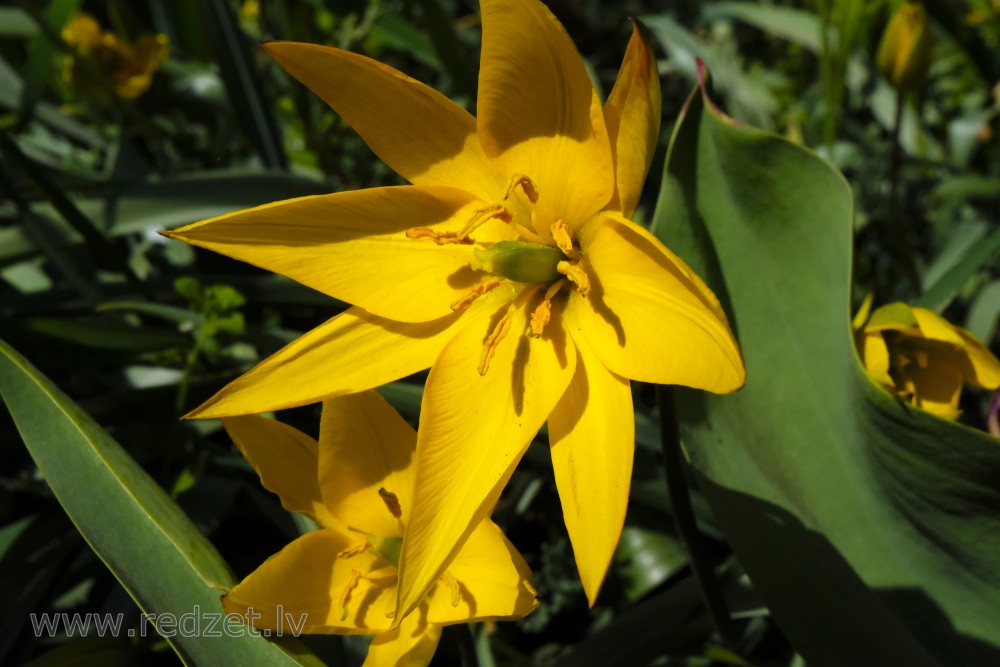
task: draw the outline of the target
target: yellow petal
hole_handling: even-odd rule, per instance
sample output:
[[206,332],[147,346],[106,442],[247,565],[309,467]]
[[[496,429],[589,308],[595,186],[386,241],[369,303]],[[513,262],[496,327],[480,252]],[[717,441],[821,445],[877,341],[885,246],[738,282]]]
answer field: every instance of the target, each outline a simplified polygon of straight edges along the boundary
[[889,387],[893,386],[894,382],[889,372],[890,366],[890,355],[881,331],[867,331],[860,334],[861,344],[859,352],[865,370],[875,381]]
[[956,368],[932,357],[926,367],[921,367],[916,364],[910,364],[902,372],[912,384],[913,392],[913,404],[927,411],[946,419],[956,419],[961,413],[958,406],[962,385],[962,376]]
[[941,317],[929,310],[921,307],[913,307],[911,311],[918,324],[921,334],[926,338],[951,344],[961,348],[965,343],[954,326]]
[[869,293],[865,298],[861,306],[855,315],[852,321],[852,329],[856,331],[861,330],[867,322],[870,315],[874,297],[874,293]]
[[516,619],[524,617],[538,606],[537,596],[530,569],[520,554],[505,536],[499,526],[487,519],[481,522],[472,532],[447,569],[447,576],[440,579],[428,597],[429,605],[428,619],[432,622],[443,624],[494,619]]
[[461,187],[491,202],[502,194],[505,183],[483,153],[476,131],[476,119],[445,96],[396,70],[366,57],[331,47],[289,42],[270,42],[263,46],[288,72],[318,95],[350,124],[381,159],[405,179],[417,185],[448,185]]
[[578,347],[576,374],[565,394],[549,418],[549,435],[554,472],[563,511],[563,518],[571,539],[578,570],[590,604],[594,604],[622,531],[628,502],[634,449],[634,415],[629,382],[607,370],[584,344]]
[[[416,431],[374,390],[324,401],[320,429],[319,484],[323,499],[332,514],[351,528],[382,537],[401,536],[411,509],[414,452],[416,444]],[[394,517],[393,497],[401,515]]]
[[429,664],[434,654],[441,635],[441,626],[426,621],[424,610],[420,608],[404,618],[398,627],[389,631],[376,635],[371,642],[363,667],[423,667]]
[[611,152],[599,99],[575,46],[551,12],[538,0],[483,0],[481,4],[483,36],[477,112],[479,134],[484,150],[509,175],[520,173],[530,178],[539,197],[535,206],[539,231],[544,233],[559,217],[575,228],[610,202],[614,186],[614,173]]
[[919,335],[918,322],[912,309],[906,303],[896,302],[879,307],[871,315],[865,327],[865,331],[884,331],[888,330],[901,331],[911,334]]
[[451,305],[490,276],[471,269],[473,245],[454,243],[439,245],[430,239],[407,238],[406,230],[420,226],[439,231],[459,231],[481,203],[464,191],[450,188],[406,186],[368,189],[281,201],[196,223],[164,234],[289,277],[305,285],[362,308],[375,315],[408,322],[430,321],[452,313]]
[[616,190],[609,208],[621,211],[625,217],[630,217],[635,210],[658,140],[661,115],[661,92],[655,57],[644,26],[634,18],[633,32],[620,70],[613,89],[604,106],[604,117],[615,163],[616,179]]
[[309,633],[372,634],[388,630],[392,622],[391,614],[394,608],[396,579],[393,568],[371,548],[347,557],[339,556],[358,544],[358,539],[331,529],[312,531],[297,539],[264,563],[223,597],[223,606],[227,613],[247,614],[250,609],[257,615],[254,627],[276,631],[280,617],[285,633],[290,631],[289,621],[297,626],[304,621],[303,631]]
[[967,382],[989,390],[1000,388],[1000,360],[974,336],[964,329],[956,327],[956,331],[962,340],[964,350],[969,362],[969,367],[963,370],[964,379]]
[[364,391],[427,368],[454,333],[452,327],[461,315],[456,314],[428,323],[407,324],[375,317],[358,308],[352,308],[310,331],[275,353],[229,384],[185,418],[217,418],[225,416],[259,413],[314,403],[331,397]]
[[569,384],[576,364],[576,350],[565,335],[560,321],[561,314],[556,307],[542,337],[527,336],[529,311],[542,296],[534,289],[523,291],[514,302],[508,333],[494,349],[495,354],[485,375],[478,372],[484,341],[505,308],[491,317],[481,317],[465,328],[446,346],[432,368],[426,384],[418,434],[416,478],[412,513],[405,537],[400,565],[400,613],[412,608],[441,575],[473,527],[489,515],[501,491],[527,447]]
[[739,348],[717,300],[685,264],[645,230],[626,220],[604,217],[596,219],[581,230],[579,238],[583,254],[583,263],[590,276],[591,288],[586,298],[573,291],[566,310],[567,324],[574,339],[586,341],[599,359],[609,370],[625,378],[664,384],[678,384],[720,393],[738,390],[745,382],[745,371]]
[[277,494],[286,510],[307,515],[324,527],[339,528],[343,525],[334,519],[328,511],[320,490],[318,475],[317,444],[315,440],[295,428],[272,419],[251,415],[225,418],[222,423],[235,444],[259,476],[264,487]]

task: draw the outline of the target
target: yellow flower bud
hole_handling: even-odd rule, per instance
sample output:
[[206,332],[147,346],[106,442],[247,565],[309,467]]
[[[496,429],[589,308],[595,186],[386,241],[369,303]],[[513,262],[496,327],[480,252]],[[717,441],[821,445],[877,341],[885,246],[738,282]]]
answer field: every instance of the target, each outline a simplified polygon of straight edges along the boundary
[[924,85],[933,55],[933,39],[928,23],[926,11],[921,3],[908,1],[902,3],[891,18],[882,37],[877,54],[876,63],[880,72],[894,88],[904,93],[917,91]]

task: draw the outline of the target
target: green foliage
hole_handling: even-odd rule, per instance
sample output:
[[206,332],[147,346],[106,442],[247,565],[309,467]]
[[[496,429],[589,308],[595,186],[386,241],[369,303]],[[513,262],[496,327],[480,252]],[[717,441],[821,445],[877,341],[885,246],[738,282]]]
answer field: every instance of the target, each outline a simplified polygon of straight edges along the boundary
[[701,489],[772,613],[809,665],[978,665],[994,663],[1000,655],[1000,635],[991,619],[1000,613],[998,582],[1000,543],[1000,448],[988,435],[932,417],[877,390],[858,365],[850,334],[849,310],[852,197],[846,182],[822,160],[790,142],[733,123],[707,108],[699,94],[691,98],[674,134],[654,230],[708,280],[727,306],[747,361],[748,385],[736,395],[720,397],[680,390],[682,431]]
[[[0,341],[0,383],[3,399],[39,469],[83,536],[146,613],[171,614],[176,619],[193,610],[215,611],[219,594],[235,583],[233,575],[209,542],[180,509],[112,438],[23,358]],[[164,636],[187,664],[218,664],[234,660],[240,664],[283,665],[320,664],[295,642],[287,642],[286,649],[257,636],[187,636],[182,631],[171,637],[169,628]],[[136,634],[147,632],[141,625],[133,630]]]
[[[610,92],[629,33],[628,16],[642,16],[658,42],[666,129],[636,219],[653,220],[656,232],[711,282],[726,304],[746,354],[750,380],[744,392],[728,397],[680,396],[680,419],[695,478],[689,486],[695,535],[674,528],[652,388],[635,385],[636,461],[626,528],[597,606],[587,609],[564,532],[544,430],[511,480],[494,516],[536,571],[542,606],[520,624],[485,624],[474,636],[480,665],[780,665],[825,664],[989,665],[997,662],[997,442],[982,434],[990,397],[968,391],[961,425],[943,423],[884,397],[862,376],[851,349],[849,318],[864,297],[924,304],[996,347],[1000,309],[1000,185],[1000,17],[992,0],[925,1],[936,48],[924,90],[903,103],[875,68],[875,52],[893,2],[809,1],[551,2],[583,53],[599,90]],[[256,48],[257,41],[288,39],[348,48],[398,68],[474,110],[479,32],[475,4],[450,0],[351,0],[199,1],[49,0],[0,6],[0,338],[0,391],[12,419],[0,414],[0,555],[0,663],[175,662],[171,648],[191,664],[307,662],[260,638],[198,639],[35,637],[30,613],[119,611],[133,624],[141,613],[217,609],[219,586],[247,574],[309,526],[266,492],[216,422],[181,422],[182,414],[259,361],[345,306],[295,283],[161,237],[160,231],[276,200],[400,182],[343,121]],[[101,96],[76,89],[62,77],[69,51],[58,34],[81,7],[124,40],[165,33],[172,49],[145,94],[129,101],[112,95],[109,77],[89,66]],[[303,643],[328,665],[361,665],[364,638],[309,637]],[[384,395],[415,425],[419,419],[423,376],[383,387]],[[680,112],[698,75],[697,58],[708,64],[718,104],[740,124],[725,124],[696,97]],[[717,630],[699,588],[715,583],[733,619],[729,633]],[[301,407],[280,417],[314,434],[318,410]],[[456,664],[462,644],[449,632],[439,651],[440,664]],[[697,577],[684,545],[694,538],[704,547]],[[663,159],[674,121],[678,122],[669,160]]]

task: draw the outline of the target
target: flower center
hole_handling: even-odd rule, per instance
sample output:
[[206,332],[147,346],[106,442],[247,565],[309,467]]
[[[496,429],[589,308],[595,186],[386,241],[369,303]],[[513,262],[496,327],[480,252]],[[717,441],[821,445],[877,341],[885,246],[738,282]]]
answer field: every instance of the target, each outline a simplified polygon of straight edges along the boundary
[[[509,334],[514,308],[528,305],[525,300],[540,296],[532,309],[525,335],[541,336],[552,315],[552,299],[571,284],[584,296],[590,289],[589,276],[580,265],[581,252],[573,237],[572,230],[563,219],[558,219],[549,226],[551,242],[544,242],[537,232],[537,222],[532,212],[532,229],[521,223],[505,204],[519,187],[530,204],[537,202],[539,194],[530,178],[522,174],[514,174],[509,178],[501,201],[476,210],[458,232],[440,231],[422,227],[409,228],[405,234],[410,239],[429,240],[439,245],[450,244],[474,245],[471,267],[497,278],[479,284],[450,305],[455,312],[469,307],[475,299],[507,282],[539,287],[530,291],[520,290],[485,338],[478,370],[484,376],[500,342]],[[491,243],[478,242],[469,237],[475,230],[494,219],[515,228],[517,240],[504,240]]]

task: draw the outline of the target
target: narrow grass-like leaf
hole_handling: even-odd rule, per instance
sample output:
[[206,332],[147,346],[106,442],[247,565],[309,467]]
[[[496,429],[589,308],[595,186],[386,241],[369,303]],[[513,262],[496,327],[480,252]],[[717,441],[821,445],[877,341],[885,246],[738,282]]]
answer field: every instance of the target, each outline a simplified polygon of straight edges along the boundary
[[920,296],[915,305],[923,306],[933,310],[941,310],[947,306],[964,283],[987,263],[997,257],[1000,252],[1000,229],[996,229],[984,239],[968,248],[961,261],[957,262]]
[[[220,613],[219,594],[234,583],[233,575],[209,542],[158,485],[138,465],[104,430],[6,343],[0,342],[0,392],[28,449],[47,482],[83,536],[146,613],[173,614],[175,619],[188,612]],[[185,636],[180,633],[166,639],[187,665],[320,665],[300,644],[283,637],[281,646],[258,636]]]
[[206,0],[201,6],[215,32],[210,42],[216,49],[216,58],[220,65],[220,72],[242,128],[257,150],[266,166],[285,170],[288,166],[282,138],[272,111],[262,92],[261,82],[252,57],[248,40],[240,28],[228,4],[221,0]]

